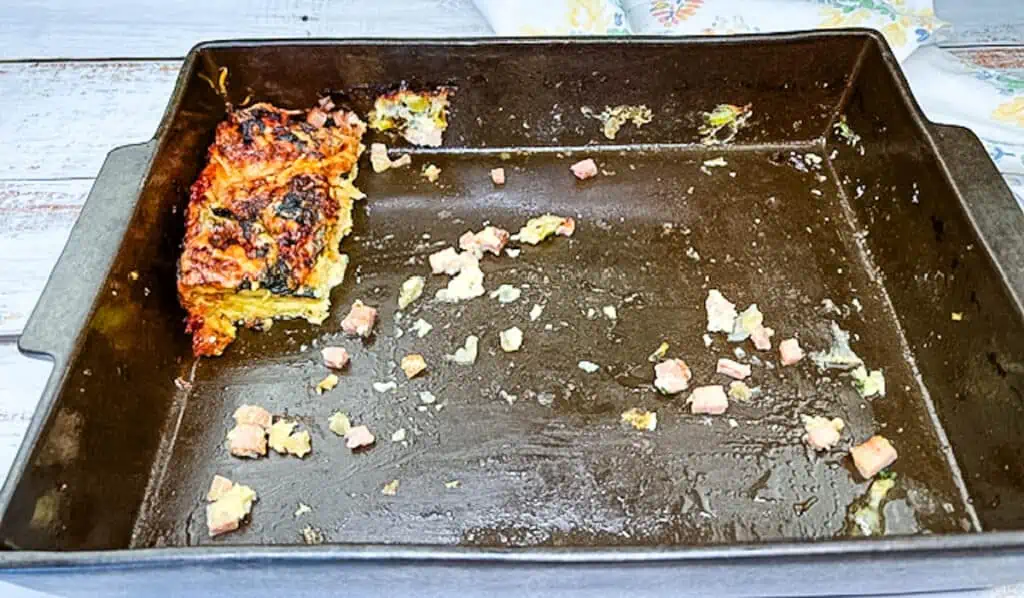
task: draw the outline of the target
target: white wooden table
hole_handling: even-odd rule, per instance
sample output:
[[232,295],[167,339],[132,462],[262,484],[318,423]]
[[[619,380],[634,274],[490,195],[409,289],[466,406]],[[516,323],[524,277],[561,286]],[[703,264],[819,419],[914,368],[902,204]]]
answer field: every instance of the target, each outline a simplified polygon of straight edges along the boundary
[[[143,141],[152,136],[171,91],[182,58],[196,42],[212,39],[276,37],[442,37],[491,35],[491,29],[470,0],[190,0],[174,2],[135,0],[95,0],[87,2],[24,0],[0,7],[0,481],[6,475],[50,371],[49,363],[22,357],[15,343],[57,258],[107,152],[116,146]],[[997,68],[1024,69],[1024,3],[1011,0],[936,0],[937,14],[954,25],[944,44],[966,59]]]

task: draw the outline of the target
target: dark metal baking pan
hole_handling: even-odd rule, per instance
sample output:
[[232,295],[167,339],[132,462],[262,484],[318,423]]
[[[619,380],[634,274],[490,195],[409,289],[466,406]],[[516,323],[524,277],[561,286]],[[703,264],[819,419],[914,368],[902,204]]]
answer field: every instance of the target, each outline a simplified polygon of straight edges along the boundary
[[[337,573],[377,591],[617,588],[643,596],[694,582],[720,593],[844,594],[978,586],[1024,579],[1024,450],[1021,214],[977,140],[966,130],[925,122],[882,38],[866,30],[704,39],[228,42],[203,44],[191,52],[154,141],[112,151],[20,343],[23,352],[52,357],[55,369],[2,495],[4,564],[45,588],[85,571],[132,585],[153,580],[169,567],[216,573],[219,589],[259,568],[304,583]],[[222,358],[193,360],[174,286],[184,207],[225,102],[202,77],[225,67],[231,102],[248,97],[286,107],[309,107],[326,90],[364,114],[378,90],[404,80],[415,86],[451,85],[457,90],[444,148],[412,151],[416,167],[431,162],[443,169],[436,186],[411,169],[358,177],[368,198],[356,207],[354,233],[342,243],[352,265],[323,326],[283,321],[265,333],[243,332]],[[755,371],[765,396],[715,419],[690,416],[681,400],[659,397],[650,386],[649,353],[664,339],[692,365],[698,380],[712,380],[715,359],[732,350],[722,342],[703,347],[703,298],[713,286],[742,305],[756,302],[780,335],[798,334],[810,349],[828,346],[830,319],[853,333],[858,355],[886,372],[888,396],[866,402],[840,376],[823,376],[810,365]],[[423,271],[426,255],[486,221],[511,229],[549,210],[577,218],[576,236],[483,263],[489,290],[504,282],[527,286],[520,301],[504,307],[487,297],[454,306],[420,301],[399,321],[393,303],[402,279]],[[849,514],[867,490],[842,450],[824,457],[807,453],[799,413],[829,414],[848,421],[845,444],[881,431],[898,446],[897,487],[884,508],[887,536],[851,541]],[[233,459],[222,446],[231,413],[245,402],[296,418],[314,437],[308,458]],[[204,535],[203,497],[214,472],[248,484],[260,493],[252,517],[239,531],[212,540]],[[721,103],[752,104],[754,117],[729,145],[701,145],[699,113]],[[581,108],[643,103],[654,111],[654,122],[608,141]],[[370,451],[353,455],[326,427],[336,409],[372,426],[382,440]],[[312,387],[324,374],[316,346],[343,343],[356,356],[339,389],[319,397]],[[382,308],[376,335],[365,344],[342,338],[339,320],[356,297]],[[436,368],[388,394],[376,393],[371,383],[394,378],[400,356],[421,351]],[[632,406],[658,410],[658,430],[644,435],[621,427],[618,414]],[[469,333],[481,336],[481,356],[471,369],[442,364]],[[524,349],[510,358],[497,349],[497,333],[514,324],[526,331]],[[606,174],[576,183],[566,167],[581,157],[595,157]],[[420,316],[436,326],[425,339],[395,331]],[[836,135],[840,116],[861,138],[855,147]],[[501,164],[509,174],[505,187],[493,187],[487,170]],[[301,547],[306,526],[323,534],[324,546]],[[424,411],[415,396],[424,389],[439,398]],[[575,367],[584,358],[603,365],[591,376]],[[400,426],[409,431],[408,445],[386,441]],[[728,166],[701,172],[702,161],[720,157]],[[380,493],[391,479],[402,480],[397,497]],[[547,306],[538,322],[526,316],[534,302]],[[820,170],[806,168],[808,152],[824,158]],[[840,306],[838,315],[818,309],[825,298]],[[606,304],[618,308],[615,321],[599,315]],[[195,373],[190,389],[174,383]],[[296,518],[300,501],[313,510]]]

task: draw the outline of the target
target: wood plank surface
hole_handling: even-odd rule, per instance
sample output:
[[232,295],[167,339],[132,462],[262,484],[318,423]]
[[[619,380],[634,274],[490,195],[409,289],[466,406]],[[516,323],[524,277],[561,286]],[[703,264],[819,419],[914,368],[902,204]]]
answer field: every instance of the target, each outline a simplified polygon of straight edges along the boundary
[[129,0],[97,0],[86,2],[55,2],[48,0],[23,0],[5,4],[0,15],[0,59],[151,57],[183,57],[198,41],[239,38],[380,37],[459,37],[492,35],[492,30],[470,0],[223,0],[152,2]]

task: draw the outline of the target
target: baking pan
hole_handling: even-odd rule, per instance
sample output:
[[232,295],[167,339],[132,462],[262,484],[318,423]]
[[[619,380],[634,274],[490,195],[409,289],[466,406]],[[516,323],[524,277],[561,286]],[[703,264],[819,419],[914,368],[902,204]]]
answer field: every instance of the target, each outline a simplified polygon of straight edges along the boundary
[[[91,574],[79,593],[104,580],[139,589],[185,567],[192,587],[228,591],[239,579],[313,587],[340,576],[370,593],[580,591],[601,588],[646,595],[690,586],[727,594],[847,594],[971,587],[1024,580],[1024,442],[1022,276],[1024,218],[976,139],[967,130],[925,122],[882,38],[867,30],[701,39],[215,42],[191,51],[154,141],[112,151],[19,344],[24,353],[52,357],[56,366],[2,495],[5,568],[42,590]],[[444,148],[412,151],[415,168],[432,162],[443,170],[436,185],[412,169],[360,174],[354,232],[342,244],[352,263],[324,325],[280,321],[265,333],[243,332],[223,357],[195,362],[174,291],[184,206],[226,104],[211,84],[226,69],[229,102],[268,101],[284,107],[308,107],[325,91],[364,114],[379,91],[404,80],[412,87],[450,85],[456,90]],[[811,364],[754,371],[763,396],[713,419],[689,415],[683,401],[655,394],[647,355],[664,340],[692,365],[697,380],[713,380],[715,359],[732,353],[722,338],[705,348],[703,300],[716,287],[742,306],[757,302],[771,326],[814,350],[829,346],[831,320],[852,333],[857,354],[886,373],[887,396],[862,400],[842,376],[820,374]],[[455,306],[421,300],[400,319],[394,308],[399,283],[424,269],[426,255],[487,222],[513,230],[545,211],[575,216],[576,236],[483,263],[488,291],[505,282],[523,287],[523,298],[508,306],[486,297]],[[802,445],[801,412],[846,419],[845,445],[882,432],[897,445],[896,488],[883,508],[886,536],[854,540],[850,516],[868,490],[842,450],[816,457]],[[313,435],[313,453],[303,460],[274,456],[254,462],[230,458],[222,444],[235,407],[251,402],[296,419]],[[260,494],[251,519],[238,531],[212,540],[205,535],[203,497],[215,472],[250,485]],[[728,145],[701,144],[701,113],[721,103],[752,106],[753,117]],[[641,129],[627,124],[612,141],[582,109],[644,103],[655,118]],[[380,438],[372,450],[354,455],[327,428],[327,417],[338,409],[371,426]],[[317,347],[340,342],[356,356],[340,388],[320,397],[312,388],[324,374]],[[343,338],[339,324],[348,304],[358,298],[381,308],[377,332],[367,343]],[[644,434],[621,426],[618,414],[633,406],[658,411],[658,429]],[[480,358],[471,368],[443,364],[469,333],[481,337]],[[426,376],[405,383],[395,362],[414,350],[434,365]],[[497,333],[514,324],[525,330],[524,349],[510,357],[498,350]],[[604,174],[576,183],[567,166],[584,156],[596,159]],[[400,332],[421,316],[435,326],[428,338]],[[500,165],[509,173],[506,186],[493,187],[487,172]],[[860,137],[856,144],[837,132],[841,119]],[[376,393],[372,383],[397,380],[396,391]],[[602,365],[593,375],[575,367],[581,359]],[[396,496],[380,492],[393,478],[402,482]],[[406,444],[387,440],[399,427],[407,430]],[[534,303],[546,306],[536,322],[527,315]],[[421,404],[420,391],[432,391],[437,403]]]

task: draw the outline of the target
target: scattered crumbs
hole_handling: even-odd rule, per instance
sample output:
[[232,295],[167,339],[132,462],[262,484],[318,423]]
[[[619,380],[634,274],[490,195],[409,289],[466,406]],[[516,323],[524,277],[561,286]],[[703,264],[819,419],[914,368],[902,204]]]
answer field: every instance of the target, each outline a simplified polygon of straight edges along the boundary
[[542,392],[537,394],[536,399],[539,404],[546,407],[550,407],[553,403],[555,397],[553,393],[549,392]]
[[700,261],[700,255],[692,246],[687,248],[686,252],[686,256],[690,259],[694,261]]
[[700,167],[700,171],[704,174],[708,176],[712,176],[711,170],[707,167],[703,165]]
[[134,270],[128,273],[130,274],[128,275],[131,281],[136,281],[139,279],[139,273]]
[[433,326],[421,318],[414,322],[410,329],[416,333],[419,338],[425,337],[433,328]]
[[317,394],[322,394],[333,389],[338,385],[340,380],[338,376],[332,373],[328,375],[317,384],[316,389]]
[[422,403],[427,405],[436,403],[436,396],[429,391],[421,391],[419,394],[419,398]]
[[422,295],[426,279],[422,276],[412,276],[402,283],[398,300],[398,306],[400,310],[404,309]]
[[538,304],[534,304],[534,305],[529,314],[530,320],[535,321],[540,318],[543,313],[544,307]]
[[400,428],[394,432],[391,436],[392,442],[403,442],[406,438],[406,428]]
[[741,381],[734,381],[730,383],[727,397],[739,401],[749,401],[754,395],[754,391],[745,383]]
[[419,354],[410,354],[403,357],[400,364],[400,368],[409,380],[413,378],[427,369],[427,364],[424,357]]
[[952,312],[951,317],[952,321],[962,321],[963,319],[963,314],[960,312]]
[[607,305],[602,308],[602,311],[606,318],[610,320],[617,320],[617,311],[615,307],[611,305]]
[[737,173],[733,171],[731,171],[728,173],[730,177],[735,178],[737,175]]
[[811,189],[810,192],[813,195],[817,196],[821,196],[823,195],[821,191],[817,189]]
[[433,164],[428,164],[423,167],[420,175],[430,182],[436,182],[439,178],[441,172],[440,168]]
[[521,249],[515,248],[505,248],[505,252],[509,257],[514,258],[518,258],[521,253]]
[[382,494],[388,496],[395,496],[398,490],[400,482],[398,479],[396,479],[384,485],[382,489]]
[[694,186],[689,186],[687,190],[687,194],[691,196],[694,192],[695,188]]
[[656,412],[650,412],[642,409],[632,408],[621,414],[621,420],[625,423],[632,425],[635,429],[643,431],[654,431],[657,426],[657,416]]
[[372,384],[373,390],[379,393],[384,393],[397,389],[397,384],[393,381],[389,381],[387,382],[375,382]]
[[444,483],[444,486],[448,489],[456,489],[460,487],[462,483],[458,480],[452,480]]
[[729,418],[727,421],[730,428],[737,428],[739,425],[737,421],[733,418]]
[[597,364],[586,360],[582,360],[578,362],[578,367],[585,372],[589,374],[598,371],[601,367]]
[[301,516],[312,511],[311,507],[305,504],[300,502],[298,503],[298,507],[295,511],[293,515],[296,519]]
[[545,330],[548,331],[552,331],[553,329],[553,325],[549,323],[547,324],[545,324]]
[[602,123],[602,132],[607,139],[614,140],[622,126],[629,121],[638,128],[653,121],[653,113],[646,105],[620,105],[615,107],[606,106],[601,113],[595,114],[594,110],[585,106],[581,108],[581,113],[585,116],[596,119]]
[[587,312],[586,313],[586,317],[588,320],[592,320],[596,318],[597,314],[597,310],[594,308],[588,308]]
[[345,413],[338,411],[331,415],[328,420],[330,430],[338,436],[345,436],[351,428],[351,422],[349,418]]
[[745,124],[752,114],[751,105],[739,106],[728,104],[719,104],[710,112],[701,112],[703,123],[698,132],[702,137],[702,144],[711,145],[730,142]]
[[710,348],[713,342],[712,338],[707,334],[706,333],[702,335],[702,339],[705,346],[706,347]]
[[[837,134],[850,146],[857,146],[861,140],[860,136],[856,134],[848,124],[845,115],[840,115],[838,122],[834,123],[833,127]],[[863,147],[860,148],[862,152]]]

